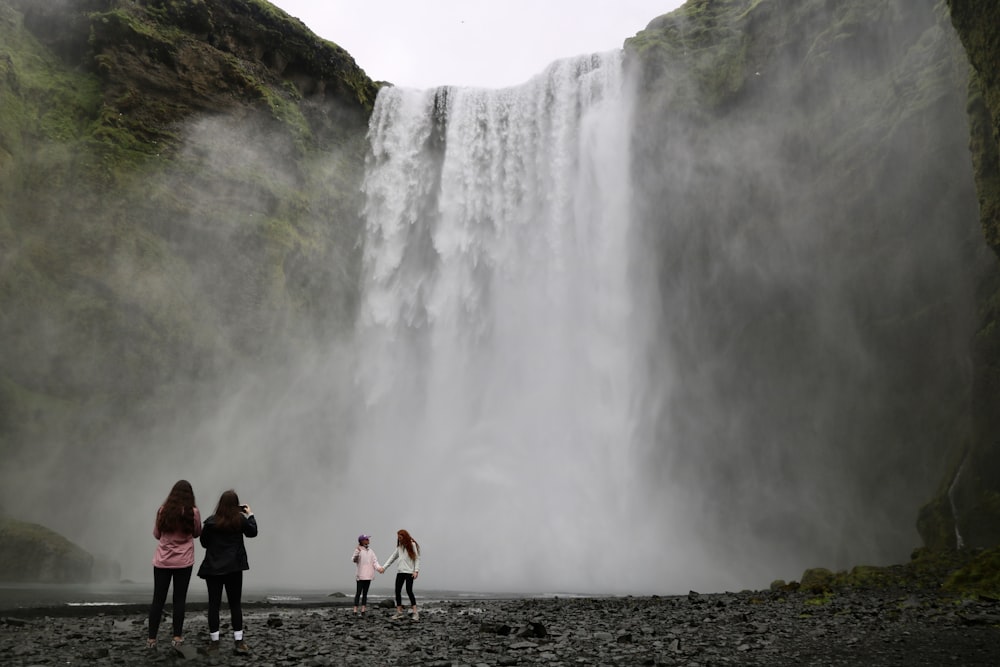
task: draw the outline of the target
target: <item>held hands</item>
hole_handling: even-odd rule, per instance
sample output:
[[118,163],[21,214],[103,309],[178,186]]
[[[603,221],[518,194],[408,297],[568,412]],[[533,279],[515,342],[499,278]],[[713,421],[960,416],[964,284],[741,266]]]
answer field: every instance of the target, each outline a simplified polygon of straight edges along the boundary
[[378,567],[377,570],[379,573],[383,573],[385,572],[385,568],[383,567]]

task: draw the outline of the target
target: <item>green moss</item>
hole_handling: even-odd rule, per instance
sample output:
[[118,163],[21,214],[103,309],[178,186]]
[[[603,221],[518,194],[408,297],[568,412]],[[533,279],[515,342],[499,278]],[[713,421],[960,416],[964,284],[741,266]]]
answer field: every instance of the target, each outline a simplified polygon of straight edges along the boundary
[[189,38],[186,30],[165,18],[155,5],[142,6],[134,4],[110,10],[111,11],[90,13],[89,17],[94,25],[101,29],[93,33],[92,45],[97,47],[107,44],[131,43],[141,45],[151,52],[165,55],[174,52],[176,42]]
[[[641,63],[647,85],[658,79],[663,81],[654,85],[669,88],[669,93],[678,108],[717,107],[743,87],[751,67],[747,52],[750,36],[740,25],[751,8],[759,3],[742,1],[713,2],[691,0],[673,13],[657,18],[643,31],[626,41],[625,48],[630,57]],[[682,76],[670,74],[682,70]]]
[[273,118],[284,125],[291,135],[300,155],[306,153],[313,138],[308,122],[302,112],[299,102],[298,93],[294,86],[289,83],[285,85],[285,93],[288,97],[269,87],[258,87],[270,110]]
[[886,587],[896,582],[896,579],[888,569],[883,567],[869,566],[857,566],[852,568],[844,580],[847,585],[857,588],[879,588]]
[[76,545],[50,530],[39,525],[18,521],[8,518],[0,518],[0,580],[12,582],[63,583],[85,583],[90,581],[94,560],[92,556]]
[[992,549],[977,554],[971,562],[957,570],[948,577],[943,586],[946,591],[974,597],[986,597],[992,599],[1000,599],[1000,549]]
[[30,143],[33,139],[66,142],[78,139],[87,133],[100,102],[100,86],[95,76],[69,70],[22,27],[19,15],[14,14],[9,7],[0,7],[4,14],[0,24],[0,43],[4,44],[4,58],[0,58],[0,145],[12,152],[24,146],[25,136]]
[[831,603],[834,598],[834,595],[830,593],[825,593],[822,595],[806,598],[802,603],[808,606],[825,606]]

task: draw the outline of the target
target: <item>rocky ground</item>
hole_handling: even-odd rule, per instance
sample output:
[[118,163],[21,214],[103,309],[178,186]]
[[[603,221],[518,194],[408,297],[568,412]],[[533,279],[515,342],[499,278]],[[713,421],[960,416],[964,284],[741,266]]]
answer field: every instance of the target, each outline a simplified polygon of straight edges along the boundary
[[246,610],[246,640],[251,650],[250,656],[232,656],[229,634],[218,657],[204,654],[207,637],[204,608],[188,612],[185,654],[169,648],[169,620],[162,625],[160,647],[153,652],[144,648],[146,619],[141,608],[92,612],[84,616],[55,616],[56,611],[19,611],[0,618],[0,663],[14,667],[41,665],[98,665],[191,664],[324,666],[331,665],[667,665],[688,667],[717,665],[818,666],[851,665],[882,666],[1000,665],[1000,602],[943,597],[933,593],[846,590],[822,595],[790,590],[659,597],[530,599],[471,601],[428,601],[421,604],[419,621],[391,619],[393,608],[378,607],[359,619],[345,606],[293,607],[255,606]]

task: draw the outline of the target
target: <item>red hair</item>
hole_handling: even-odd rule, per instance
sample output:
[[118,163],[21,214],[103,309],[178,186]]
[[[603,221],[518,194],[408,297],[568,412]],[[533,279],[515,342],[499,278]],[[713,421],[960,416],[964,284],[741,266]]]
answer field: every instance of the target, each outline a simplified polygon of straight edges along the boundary
[[405,529],[401,529],[397,531],[397,545],[403,547],[411,560],[415,560],[420,551],[419,545]]

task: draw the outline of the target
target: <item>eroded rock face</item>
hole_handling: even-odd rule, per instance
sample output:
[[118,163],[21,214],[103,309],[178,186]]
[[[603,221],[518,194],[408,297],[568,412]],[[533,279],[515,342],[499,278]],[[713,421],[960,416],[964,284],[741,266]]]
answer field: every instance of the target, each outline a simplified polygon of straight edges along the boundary
[[92,579],[95,558],[81,548],[55,532],[36,524],[22,522],[7,518],[0,518],[0,581],[24,583],[89,583]]
[[120,2],[109,0],[0,1],[0,341],[0,456],[67,443],[74,456],[91,457],[114,447],[118,431],[148,427],[148,415],[174,411],[181,395],[220,381],[228,372],[282,356],[288,349],[351,327],[357,288],[359,212],[368,118],[378,87],[346,52],[266,2],[236,0]]
[[[921,509],[917,526],[926,545],[938,548],[1000,546],[1000,409],[1000,301],[1000,283],[993,278],[978,285],[979,325],[972,345],[971,434],[966,438],[959,438],[941,484],[941,492]],[[965,49],[971,66],[967,109],[970,133],[969,141],[983,235],[994,253],[1000,253],[1000,68],[1000,5],[990,0],[948,0],[952,22]]]
[[975,165],[984,232],[992,247],[1000,253],[1000,69],[997,65],[1000,54],[1000,5],[989,0],[948,0],[952,22],[966,50],[974,73],[970,88],[970,112],[973,134],[971,144]]
[[[1000,433],[985,422],[987,404],[999,415],[987,384],[974,384],[967,359],[993,295],[982,288],[998,281],[997,260],[982,236],[968,148],[968,61],[940,2],[887,0],[875,3],[690,3],[655,22],[625,45],[644,82],[637,111],[636,186],[643,246],[655,249],[657,292],[648,311],[661,314],[651,375],[671,375],[670,398],[663,401],[661,430],[686,445],[670,460],[675,486],[717,478],[710,501],[729,515],[718,542],[760,543],[777,558],[792,551],[836,567],[898,559],[912,548],[915,512],[954,470],[955,451],[967,443],[973,418],[982,419],[981,433]],[[955,534],[949,512],[932,516],[944,547]],[[984,346],[977,354],[977,369],[987,370],[1000,356]],[[969,513],[970,529],[1000,525]],[[716,522],[719,512],[709,511],[703,523]],[[863,556],[845,553],[856,548],[869,548]]]

